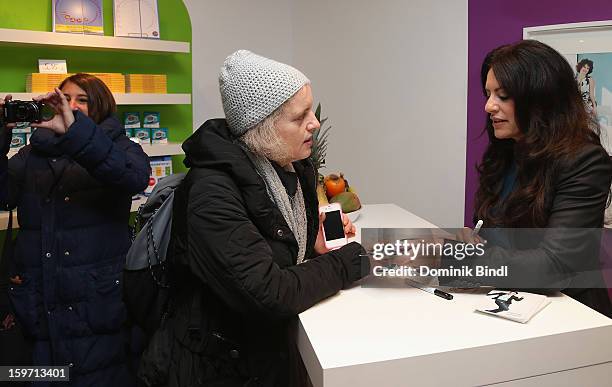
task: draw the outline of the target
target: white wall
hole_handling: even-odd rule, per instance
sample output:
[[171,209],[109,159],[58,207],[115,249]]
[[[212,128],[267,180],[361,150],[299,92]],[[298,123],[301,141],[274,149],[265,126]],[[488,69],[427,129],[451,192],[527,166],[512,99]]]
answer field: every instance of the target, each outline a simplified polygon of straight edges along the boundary
[[365,203],[393,202],[440,226],[462,226],[464,205],[467,80],[467,0],[319,0],[184,0],[191,17],[193,34],[193,80],[194,124],[196,128],[205,120],[223,115],[218,90],[217,75],[224,58],[236,49],[245,48],[299,68],[312,80],[315,100],[322,102],[323,112],[333,126],[329,147],[326,173],[343,170]]
[[238,49],[248,49],[256,53],[287,63],[292,62],[291,7],[289,0],[183,0],[190,15],[192,28],[193,94],[193,115],[194,129],[197,129],[206,119],[224,117],[218,88],[218,76],[220,67],[227,56]]
[[322,103],[324,116],[328,116],[332,129],[327,161],[327,172],[343,171],[365,203],[393,202],[440,226],[462,226],[464,206],[467,82],[467,0],[384,0],[377,2],[369,0],[293,0],[294,65],[302,70],[312,81],[315,100]]

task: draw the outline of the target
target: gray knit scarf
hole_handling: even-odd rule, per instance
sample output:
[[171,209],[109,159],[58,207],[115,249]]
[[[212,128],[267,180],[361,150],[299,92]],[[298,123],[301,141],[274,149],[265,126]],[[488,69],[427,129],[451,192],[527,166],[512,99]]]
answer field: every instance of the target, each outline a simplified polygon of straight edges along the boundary
[[[268,195],[281,212],[284,218],[295,237],[298,243],[298,251],[297,264],[302,263],[305,255],[307,236],[307,222],[305,205],[303,192],[298,178],[297,189],[295,195],[289,196],[276,171],[269,160],[262,156],[257,155],[251,152],[247,152],[255,166],[257,173],[261,176],[265,183]],[[295,171],[291,163],[285,168],[294,173]]]

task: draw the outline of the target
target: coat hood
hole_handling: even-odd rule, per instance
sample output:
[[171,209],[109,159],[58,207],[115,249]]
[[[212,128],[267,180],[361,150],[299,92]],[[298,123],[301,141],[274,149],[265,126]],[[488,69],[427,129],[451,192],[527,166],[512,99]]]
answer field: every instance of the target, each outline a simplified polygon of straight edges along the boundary
[[276,219],[282,216],[268,197],[264,181],[257,173],[246,151],[237,143],[236,139],[229,131],[225,119],[212,119],[207,121],[191,136],[184,142],[182,147],[186,156],[183,164],[189,168],[202,168],[219,171],[231,176],[233,181],[237,184],[245,201],[250,216],[260,225],[269,224],[271,219]]
[[202,167],[229,171],[232,167],[232,163],[243,163],[249,159],[245,152],[237,142],[235,137],[230,133],[225,119],[212,119],[207,121],[197,130],[183,143],[182,147],[186,155],[184,163],[188,168],[195,167]]

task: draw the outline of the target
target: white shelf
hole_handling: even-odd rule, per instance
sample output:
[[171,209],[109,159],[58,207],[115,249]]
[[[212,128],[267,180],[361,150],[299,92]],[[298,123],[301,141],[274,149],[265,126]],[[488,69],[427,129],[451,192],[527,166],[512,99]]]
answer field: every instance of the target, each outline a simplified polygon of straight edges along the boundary
[[[9,211],[0,211],[0,230],[6,230],[8,225]],[[139,210],[140,205],[146,202],[147,198],[144,196],[132,201],[130,212],[135,212]],[[15,229],[19,227],[17,219],[17,212],[15,209],[13,212],[13,228]]]
[[148,198],[143,196],[135,200],[132,200],[131,209],[130,211],[133,212],[137,212],[141,204],[144,204]]
[[152,39],[117,37],[94,35],[63,33],[10,29],[0,29],[0,42],[24,45],[46,45],[81,48],[90,48],[104,50],[118,50],[159,52],[170,53],[190,53],[190,42],[171,41]]
[[[141,146],[147,155],[150,157],[167,156],[180,155],[184,154],[180,143],[169,143],[167,144],[141,144]],[[17,154],[18,150],[14,149],[10,149],[8,154],[8,158],[10,158],[16,154]]]
[[[151,94],[129,93],[113,93],[117,104],[121,105],[186,105],[191,104],[191,94],[178,93],[166,94]],[[0,92],[0,97],[10,94],[15,100],[28,100],[45,93],[4,92]]]
[[142,148],[149,157],[166,156],[180,155],[184,154],[180,143],[170,143],[166,144],[141,144]]
[[178,93],[168,94],[148,94],[126,93],[115,93],[114,96],[118,105],[186,105],[191,104],[191,94],[182,94]]
[[[6,230],[8,226],[9,212],[7,211],[0,211],[0,230]],[[13,228],[18,228],[19,226],[17,220],[17,215],[16,211],[13,211]]]

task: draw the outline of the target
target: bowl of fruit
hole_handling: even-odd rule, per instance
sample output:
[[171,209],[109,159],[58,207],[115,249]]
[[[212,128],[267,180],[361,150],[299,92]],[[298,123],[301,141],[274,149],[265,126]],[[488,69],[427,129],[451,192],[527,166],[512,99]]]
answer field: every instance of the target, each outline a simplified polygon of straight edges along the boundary
[[[339,203],[344,213],[354,222],[360,216],[361,203],[354,189],[350,186],[342,173],[337,174],[318,175],[317,190],[317,194],[320,207],[332,203]],[[327,140],[331,126],[324,127],[328,117],[321,118],[321,104],[318,104],[314,114],[320,123],[320,127],[314,130],[312,139],[313,143],[310,158],[316,171],[324,167],[328,144]]]
[[353,223],[360,215],[360,210],[362,206],[358,196],[354,190],[349,184],[347,180],[342,173],[337,174],[331,174],[324,176],[320,175],[317,190],[319,206],[323,206],[332,203],[339,203],[342,209],[342,212],[346,214]]

